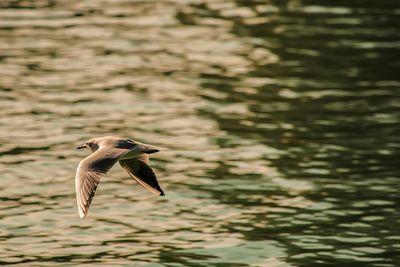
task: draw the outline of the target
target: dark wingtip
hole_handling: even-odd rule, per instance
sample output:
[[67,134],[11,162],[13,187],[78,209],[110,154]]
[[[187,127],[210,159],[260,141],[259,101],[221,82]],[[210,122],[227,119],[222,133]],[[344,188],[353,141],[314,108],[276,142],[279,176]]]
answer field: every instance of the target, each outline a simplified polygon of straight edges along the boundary
[[157,149],[147,149],[143,151],[143,152],[147,154],[151,154],[161,151]]
[[163,192],[161,192],[160,196],[165,196],[165,193]]

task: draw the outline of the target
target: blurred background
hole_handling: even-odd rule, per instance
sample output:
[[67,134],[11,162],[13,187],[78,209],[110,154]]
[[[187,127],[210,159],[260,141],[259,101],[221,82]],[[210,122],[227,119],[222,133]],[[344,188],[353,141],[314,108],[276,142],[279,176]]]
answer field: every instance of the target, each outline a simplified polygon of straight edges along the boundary
[[[387,267],[400,265],[400,198],[399,194],[400,102],[400,8],[398,0],[377,1],[267,0],[91,0],[1,0],[0,5],[0,264],[12,266],[316,266],[372,266]],[[89,153],[73,149],[89,138],[110,134],[171,148],[152,157],[151,166],[155,169],[167,197],[157,198],[140,187],[117,165],[101,182],[87,218],[80,221],[76,207],[74,181],[77,164]]]

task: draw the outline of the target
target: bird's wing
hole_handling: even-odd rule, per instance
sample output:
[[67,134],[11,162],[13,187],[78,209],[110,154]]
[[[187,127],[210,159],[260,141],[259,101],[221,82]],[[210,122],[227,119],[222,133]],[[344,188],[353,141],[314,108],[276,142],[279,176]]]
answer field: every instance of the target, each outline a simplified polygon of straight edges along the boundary
[[128,150],[120,149],[115,149],[99,148],[98,150],[87,157],[80,162],[77,169],[75,180],[76,194],[79,215],[82,219],[87,215],[89,207],[94,196],[97,187],[101,177],[106,174],[117,161],[120,156],[124,154]]
[[124,168],[133,179],[142,186],[154,194],[163,196],[165,194],[158,184],[156,176],[152,168],[148,166],[149,159],[147,154],[143,154],[138,157],[127,159],[123,159],[119,160],[120,165]]

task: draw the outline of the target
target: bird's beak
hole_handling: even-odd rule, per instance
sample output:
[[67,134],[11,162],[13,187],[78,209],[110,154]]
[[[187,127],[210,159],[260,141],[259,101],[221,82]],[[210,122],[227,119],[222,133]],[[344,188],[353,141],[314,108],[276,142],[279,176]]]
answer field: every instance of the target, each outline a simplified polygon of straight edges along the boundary
[[87,147],[84,145],[80,145],[82,146],[79,146],[75,149],[83,149]]

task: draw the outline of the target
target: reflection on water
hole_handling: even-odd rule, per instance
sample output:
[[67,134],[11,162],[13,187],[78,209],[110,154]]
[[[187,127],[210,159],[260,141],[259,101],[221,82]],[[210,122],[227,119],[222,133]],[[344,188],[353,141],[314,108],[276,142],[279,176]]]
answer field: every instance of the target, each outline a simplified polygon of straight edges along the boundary
[[[399,62],[396,56],[400,50],[399,11],[396,1],[359,1],[330,3],[323,1],[221,1],[6,1],[0,3],[0,179],[2,205],[0,211],[0,264],[23,266],[274,266],[395,266],[400,265],[399,196]],[[152,163],[168,195],[164,198],[154,197],[137,186],[117,166],[101,181],[88,218],[80,221],[75,207],[74,176],[77,163],[85,155],[72,149],[84,139],[108,134],[116,134],[171,148],[153,158]]]

